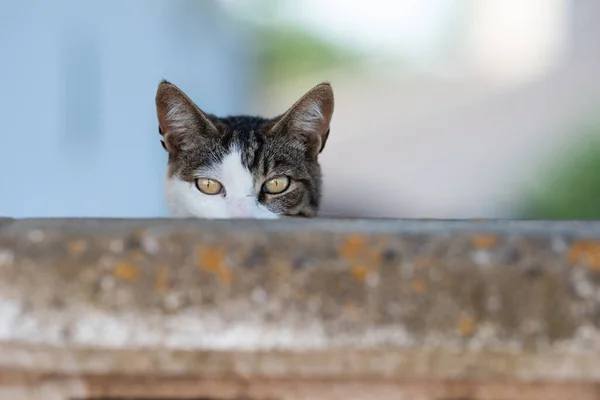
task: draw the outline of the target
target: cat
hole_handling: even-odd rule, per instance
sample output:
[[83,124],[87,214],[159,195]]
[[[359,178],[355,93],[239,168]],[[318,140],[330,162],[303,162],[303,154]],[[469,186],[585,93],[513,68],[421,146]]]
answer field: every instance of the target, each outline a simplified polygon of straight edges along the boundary
[[243,115],[220,117],[202,111],[185,93],[172,83],[165,80],[158,85],[156,97],[157,116],[162,147],[168,152],[167,172],[164,185],[166,202],[172,217],[222,219],[238,218],[253,219],[276,219],[282,217],[316,217],[321,202],[322,177],[318,157],[323,150],[328,139],[334,107],[334,95],[330,83],[321,83],[310,90],[284,113],[274,118],[266,118]]

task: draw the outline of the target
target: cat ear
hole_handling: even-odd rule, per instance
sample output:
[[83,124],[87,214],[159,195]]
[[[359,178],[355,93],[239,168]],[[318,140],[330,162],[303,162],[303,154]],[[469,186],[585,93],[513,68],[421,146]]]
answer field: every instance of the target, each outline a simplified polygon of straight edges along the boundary
[[307,148],[307,154],[315,159],[324,148],[330,131],[330,124],[334,109],[334,97],[332,87],[327,83],[323,83],[316,86],[299,99],[279,120],[271,130],[272,134],[292,134],[302,138]]
[[218,134],[218,130],[214,125],[207,117],[184,92],[174,85],[166,81],[162,81],[159,85],[156,96],[156,102],[157,114],[159,125],[159,132],[163,136],[162,145],[168,152],[173,154],[179,151],[193,149],[202,143],[203,138]]

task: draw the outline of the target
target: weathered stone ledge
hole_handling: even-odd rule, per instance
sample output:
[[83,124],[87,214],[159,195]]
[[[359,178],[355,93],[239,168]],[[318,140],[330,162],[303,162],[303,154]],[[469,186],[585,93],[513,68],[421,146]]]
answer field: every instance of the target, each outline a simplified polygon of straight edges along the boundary
[[41,374],[55,373],[149,375],[262,378],[399,379],[441,379],[600,382],[600,222],[320,220],[267,221],[134,220],[66,220],[0,220],[0,369]]

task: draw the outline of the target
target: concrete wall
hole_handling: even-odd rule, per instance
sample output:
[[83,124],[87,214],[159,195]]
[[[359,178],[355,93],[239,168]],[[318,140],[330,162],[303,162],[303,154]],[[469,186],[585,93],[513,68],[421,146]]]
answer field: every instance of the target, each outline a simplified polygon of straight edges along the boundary
[[108,396],[117,399],[147,398],[182,399],[469,399],[476,400],[600,398],[600,222],[574,222],[322,220],[301,221],[95,220],[8,220],[0,220],[0,399],[59,400]]

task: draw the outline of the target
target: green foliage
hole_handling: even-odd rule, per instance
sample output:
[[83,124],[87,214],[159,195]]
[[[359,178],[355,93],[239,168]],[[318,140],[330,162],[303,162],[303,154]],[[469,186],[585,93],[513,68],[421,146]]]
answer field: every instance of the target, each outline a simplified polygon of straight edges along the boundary
[[584,138],[574,143],[573,148],[560,154],[559,158],[541,178],[540,189],[528,196],[521,217],[528,219],[538,219],[561,220],[569,219],[580,220],[600,219],[600,125],[596,125],[585,132]]
[[262,49],[261,59],[263,79],[267,83],[273,83],[293,79],[300,76],[316,72],[324,69],[333,68],[344,65],[348,66],[359,61],[361,56],[351,50],[329,42],[323,38],[298,28],[269,26],[257,28],[260,45]]

